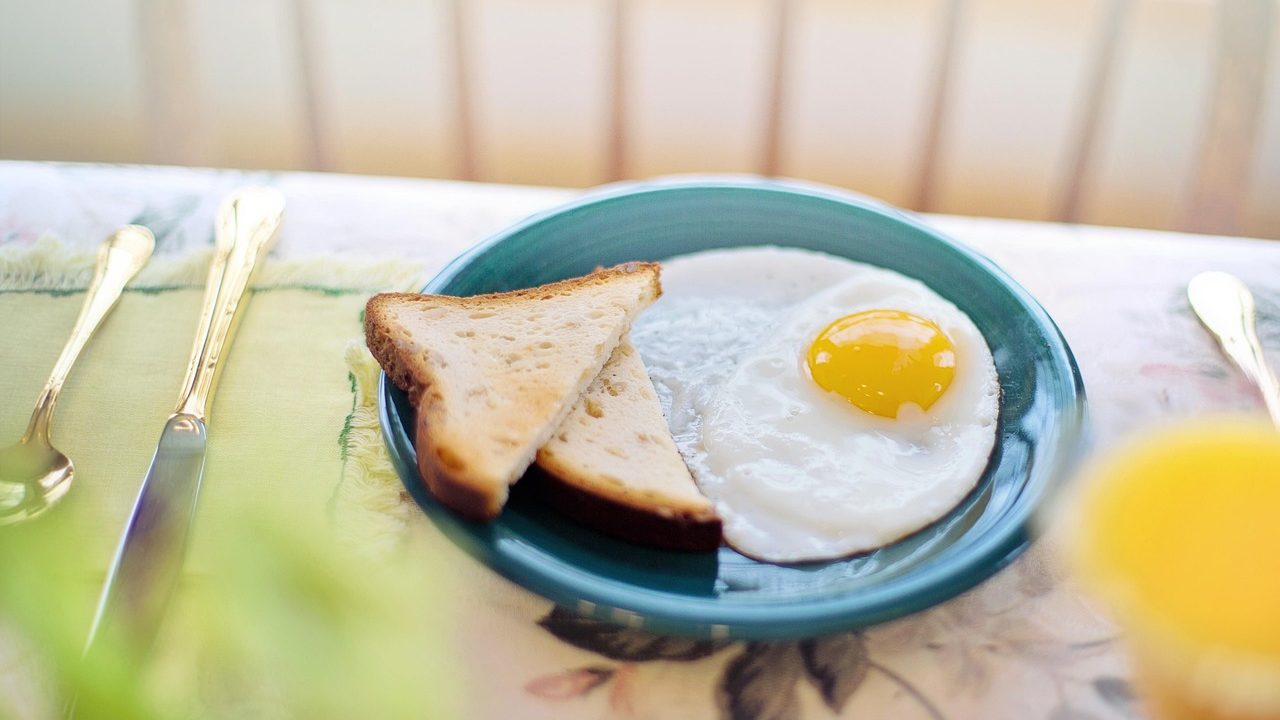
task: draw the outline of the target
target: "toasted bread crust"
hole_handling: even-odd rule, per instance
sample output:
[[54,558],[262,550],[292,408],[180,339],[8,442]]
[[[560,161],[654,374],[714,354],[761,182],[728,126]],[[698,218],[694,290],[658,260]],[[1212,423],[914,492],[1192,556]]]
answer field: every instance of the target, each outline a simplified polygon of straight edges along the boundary
[[534,465],[526,474],[522,484],[529,493],[558,512],[601,533],[647,546],[669,550],[695,552],[714,551],[721,546],[722,522],[714,513],[665,515],[586,491],[558,477],[544,467]]
[[420,475],[431,493],[442,503],[467,519],[478,521],[489,521],[497,517],[506,501],[506,493],[496,497],[488,488],[476,488],[466,476],[452,471],[439,455],[438,450],[432,441],[426,413],[418,411],[415,432],[415,447]]
[[[445,408],[440,407],[442,396],[435,387],[439,381],[430,364],[407,362],[387,319],[389,307],[404,304],[419,304],[425,307],[451,307],[465,309],[476,307],[497,308],[514,307],[549,298],[567,291],[608,283],[620,276],[641,273],[649,275],[653,290],[650,303],[661,291],[658,279],[659,267],[656,263],[634,262],[594,272],[589,275],[522,290],[465,297],[403,293],[385,293],[373,296],[366,305],[365,326],[366,344],[393,383],[406,392],[417,412],[415,439],[419,470],[425,484],[437,499],[463,516],[477,520],[491,520],[499,514],[507,496],[508,488],[479,483],[465,472],[465,458],[450,458],[451,448],[440,436],[437,427]],[[564,409],[564,415],[572,408],[572,401]],[[527,461],[533,462],[532,452]]]
[[400,364],[394,338],[379,320],[383,313],[383,305],[405,294],[397,293],[384,293],[373,297],[366,303],[365,328],[366,346],[392,382],[406,393],[414,407],[418,407],[425,384],[417,381],[408,366]]
[[380,293],[370,298],[366,305],[365,329],[367,333],[370,326],[370,317],[380,313],[382,307],[389,303],[405,301],[439,305],[451,305],[464,308],[476,305],[487,305],[495,301],[519,304],[529,300],[537,300],[564,290],[576,289],[609,282],[619,276],[641,273],[651,274],[656,297],[661,295],[660,264],[652,262],[632,261],[608,268],[599,268],[587,275],[553,282],[531,288],[467,296],[438,295],[398,292]]
[[432,400],[429,396],[435,378],[423,377],[419,374],[429,369],[422,368],[415,374],[407,365],[400,363],[394,338],[385,326],[376,320],[382,312],[382,304],[420,296],[404,293],[388,293],[372,297],[367,304],[365,326],[367,347],[395,385],[406,393],[416,412],[414,443],[421,477],[431,493],[444,504],[466,518],[479,521],[490,520],[500,512],[501,502],[495,504],[491,493],[473,487],[465,476],[452,472],[439,456],[438,451],[429,441],[429,411],[425,409],[431,405]]
[[418,381],[409,367],[401,364],[394,339],[381,321],[388,305],[405,302],[463,307],[495,301],[504,301],[514,304],[541,297],[559,290],[606,282],[617,276],[639,272],[652,274],[656,297],[662,295],[659,263],[635,261],[608,268],[597,269],[587,276],[567,279],[532,288],[470,296],[428,295],[402,292],[380,293],[371,297],[366,304],[364,326],[367,346],[392,381],[408,395],[415,408],[419,406],[426,383]]
[[[577,489],[580,493],[597,497],[619,507],[626,507],[638,512],[660,515],[667,513],[699,521],[717,518],[714,506],[707,501],[703,507],[693,507],[694,503],[684,502],[682,507],[673,507],[674,500],[666,496],[658,500],[645,499],[646,493],[623,487],[617,487],[616,482],[588,473],[575,465],[572,459],[568,459],[540,450],[537,458],[536,465],[558,480],[560,484]],[[655,509],[654,502],[662,503],[663,511]]]

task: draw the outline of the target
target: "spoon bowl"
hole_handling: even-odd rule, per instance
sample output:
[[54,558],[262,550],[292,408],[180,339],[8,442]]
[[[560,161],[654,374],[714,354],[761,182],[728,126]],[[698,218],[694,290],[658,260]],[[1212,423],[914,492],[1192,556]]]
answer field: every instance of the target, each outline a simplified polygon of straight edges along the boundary
[[0,449],[0,525],[14,524],[34,518],[51,507],[67,493],[74,479],[74,465],[68,456],[54,447],[50,439],[50,427],[55,404],[62,387],[78,355],[118,300],[125,286],[148,261],[154,248],[154,237],[150,231],[140,226],[128,225],[117,230],[99,248],[94,276],[71,335],[58,358],[37,402],[26,431],[16,444]]
[[16,523],[36,516],[62,498],[70,488],[74,473],[74,466],[70,458],[51,445],[20,441],[16,444],[0,449],[0,524]]

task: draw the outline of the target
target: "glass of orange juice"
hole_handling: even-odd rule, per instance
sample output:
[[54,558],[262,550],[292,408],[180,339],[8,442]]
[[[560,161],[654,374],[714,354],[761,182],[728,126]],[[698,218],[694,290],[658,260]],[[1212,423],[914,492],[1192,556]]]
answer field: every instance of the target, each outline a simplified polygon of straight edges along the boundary
[[1280,720],[1280,433],[1270,426],[1242,418],[1196,421],[1159,430],[1101,456],[1087,466],[1068,506],[1067,542],[1071,564],[1085,588],[1108,607],[1127,635],[1138,683],[1154,716],[1168,720]]

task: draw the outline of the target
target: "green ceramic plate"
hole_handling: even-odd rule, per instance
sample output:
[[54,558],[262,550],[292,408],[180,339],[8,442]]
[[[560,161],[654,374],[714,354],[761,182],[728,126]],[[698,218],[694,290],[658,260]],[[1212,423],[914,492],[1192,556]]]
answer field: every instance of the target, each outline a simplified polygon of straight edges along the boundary
[[945,518],[914,535],[876,552],[848,559],[790,567],[759,563],[724,547],[715,553],[685,554],[653,550],[611,539],[570,523],[520,493],[518,484],[501,518],[487,525],[461,520],[435,503],[420,483],[412,441],[413,411],[405,395],[383,379],[380,411],[390,453],[409,492],[453,541],[501,574],[535,592],[586,615],[657,632],[716,637],[774,638],[807,636],[870,625],[922,609],[963,592],[1009,563],[1029,544],[1028,519],[1075,455],[1084,419],[1084,392],[1078,369],[1062,335],[1038,303],[993,263],[899,210],[830,189],[800,184],[747,179],[702,178],[612,186],[505,230],[455,260],[426,286],[423,292],[463,295],[518,289],[586,273],[598,266],[633,260],[658,260],[707,249],[761,245],[806,248],[884,267],[924,281],[974,319],[992,349],[1002,388],[998,443],[976,491]]

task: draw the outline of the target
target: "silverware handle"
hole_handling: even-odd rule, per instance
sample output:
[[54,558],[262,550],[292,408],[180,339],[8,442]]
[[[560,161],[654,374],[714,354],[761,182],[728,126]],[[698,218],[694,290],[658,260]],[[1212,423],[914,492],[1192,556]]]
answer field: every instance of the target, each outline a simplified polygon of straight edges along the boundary
[[47,445],[50,422],[57,399],[73,365],[89,340],[116,304],[125,286],[149,260],[154,248],[154,237],[146,227],[128,225],[118,229],[102,243],[98,250],[95,272],[71,334],[63,348],[35,405],[24,439],[42,441]]
[[243,296],[261,259],[269,250],[277,235],[283,219],[284,199],[281,193],[271,188],[246,188],[233,193],[221,206],[215,230],[215,252],[211,264],[204,302],[190,361],[175,412],[202,419],[206,417],[210,397],[220,370],[220,361],[233,336],[242,305]]
[[1268,365],[1255,329],[1251,322],[1246,342],[1249,347],[1249,369],[1239,357],[1232,356],[1235,361],[1247,374],[1251,376],[1258,387],[1272,421],[1275,426],[1280,430],[1280,383],[1273,371]]
[[[232,338],[244,295],[257,266],[274,241],[282,221],[284,200],[280,192],[266,188],[249,188],[235,192],[223,203],[217,220],[215,246],[202,312],[178,407],[167,422],[106,577],[84,651],[86,668],[104,661],[96,649],[105,645],[134,652],[136,661],[149,649],[179,577],[201,482],[207,439],[204,419],[222,358]],[[67,718],[75,714],[75,697],[65,708]]]
[[1193,310],[1210,333],[1215,337],[1223,351],[1258,388],[1273,423],[1280,429],[1280,384],[1267,362],[1256,329],[1255,319],[1256,313],[1254,298],[1246,285],[1233,275],[1220,272],[1206,272],[1196,276],[1188,285],[1188,298]]

